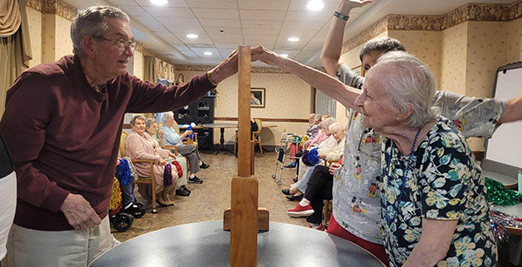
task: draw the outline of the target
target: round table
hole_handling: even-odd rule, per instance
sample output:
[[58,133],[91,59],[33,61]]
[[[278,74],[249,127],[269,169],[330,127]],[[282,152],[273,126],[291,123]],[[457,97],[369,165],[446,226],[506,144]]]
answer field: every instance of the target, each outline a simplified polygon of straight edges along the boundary
[[[89,266],[92,267],[121,266],[129,267],[148,266],[168,267],[179,266],[230,266],[230,233],[223,230],[223,221],[211,221],[182,225],[168,228],[145,234],[125,242],[102,255]],[[271,222],[269,231],[258,234],[258,266],[281,266],[290,267],[319,266],[324,267],[351,266],[380,267],[384,266],[378,259],[365,250],[349,241],[315,230],[300,226]]]

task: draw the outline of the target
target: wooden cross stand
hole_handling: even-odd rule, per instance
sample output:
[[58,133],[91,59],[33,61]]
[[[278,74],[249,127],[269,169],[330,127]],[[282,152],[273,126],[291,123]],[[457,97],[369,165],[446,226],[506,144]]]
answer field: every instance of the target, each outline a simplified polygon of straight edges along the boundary
[[230,267],[255,267],[257,264],[257,236],[258,230],[268,230],[268,211],[262,208],[258,210],[258,179],[252,177],[254,168],[253,149],[250,137],[251,133],[250,128],[250,84],[251,62],[251,48],[248,46],[240,46],[238,53],[238,84],[239,88],[238,101],[238,175],[232,179],[231,202],[231,208],[226,210],[224,216],[224,230],[230,229]]

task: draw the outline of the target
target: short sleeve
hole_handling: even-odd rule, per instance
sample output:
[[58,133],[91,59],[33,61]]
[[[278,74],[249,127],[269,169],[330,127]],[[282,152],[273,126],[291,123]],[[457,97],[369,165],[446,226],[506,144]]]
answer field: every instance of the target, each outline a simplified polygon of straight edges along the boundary
[[439,135],[440,138],[435,138],[431,139],[423,159],[421,176],[419,178],[419,185],[421,193],[421,198],[422,216],[429,219],[452,220],[463,219],[467,199],[466,197],[468,188],[465,182],[470,179],[471,171],[470,162],[471,162],[462,138],[455,132],[450,132]]
[[362,87],[364,83],[364,78],[361,76],[352,71],[347,65],[343,64],[341,64],[336,73],[336,77],[342,82],[347,85],[360,89],[362,89]]
[[466,138],[471,137],[475,137],[486,138],[491,137],[496,129],[497,123],[504,111],[506,102],[496,99],[470,97],[449,92],[437,92],[435,99],[435,105],[441,109],[442,115],[450,120],[455,124],[456,128],[460,130]]

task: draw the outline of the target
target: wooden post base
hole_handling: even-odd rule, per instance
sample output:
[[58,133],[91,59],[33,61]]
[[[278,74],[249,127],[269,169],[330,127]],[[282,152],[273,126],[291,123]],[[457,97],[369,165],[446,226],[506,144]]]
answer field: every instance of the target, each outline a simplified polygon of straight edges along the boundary
[[[258,223],[257,221],[258,232],[264,232],[269,231],[269,211],[265,208],[258,208]],[[231,227],[231,208],[227,208],[224,213],[223,226],[223,230],[226,231],[230,231]]]

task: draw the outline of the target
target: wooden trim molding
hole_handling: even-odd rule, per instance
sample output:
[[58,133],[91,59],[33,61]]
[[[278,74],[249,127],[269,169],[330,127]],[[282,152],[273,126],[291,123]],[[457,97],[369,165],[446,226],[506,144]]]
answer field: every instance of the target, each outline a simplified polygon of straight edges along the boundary
[[[300,123],[304,122],[308,123],[308,119],[304,119],[288,118],[258,118],[263,122],[281,122]],[[239,119],[236,117],[216,117],[215,116],[214,121],[236,121]]]

